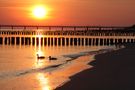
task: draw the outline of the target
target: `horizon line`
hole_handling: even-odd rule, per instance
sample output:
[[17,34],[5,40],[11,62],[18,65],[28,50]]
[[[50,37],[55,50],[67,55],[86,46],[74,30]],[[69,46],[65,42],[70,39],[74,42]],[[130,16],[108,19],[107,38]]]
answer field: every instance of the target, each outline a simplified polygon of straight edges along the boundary
[[99,28],[97,27],[102,28],[108,28],[113,27],[111,28],[115,27],[113,28],[119,27],[117,28],[127,27],[131,27],[135,26],[135,24],[133,24],[129,26],[119,26],[111,25],[113,26],[109,25],[104,26],[106,25],[29,25],[17,24],[19,25],[15,24],[17,25],[13,24],[15,25],[11,24],[12,25],[8,24],[0,24],[0,27],[94,27],[92,28],[96,27]]

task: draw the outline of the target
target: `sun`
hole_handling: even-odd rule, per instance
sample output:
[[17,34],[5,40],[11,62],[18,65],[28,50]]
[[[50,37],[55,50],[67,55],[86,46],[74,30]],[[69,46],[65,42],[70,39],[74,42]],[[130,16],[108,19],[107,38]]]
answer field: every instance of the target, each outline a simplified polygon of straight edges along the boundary
[[47,11],[45,7],[43,6],[38,6],[34,7],[34,8],[32,12],[34,16],[35,17],[39,19],[41,19],[45,18],[46,14],[47,16]]

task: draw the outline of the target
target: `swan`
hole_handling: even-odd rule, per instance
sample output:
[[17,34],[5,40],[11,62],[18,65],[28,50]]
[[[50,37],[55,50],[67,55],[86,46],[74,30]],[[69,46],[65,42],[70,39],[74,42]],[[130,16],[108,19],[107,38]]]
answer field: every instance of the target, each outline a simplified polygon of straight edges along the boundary
[[49,57],[48,56],[49,60],[56,60],[58,59],[50,56]]
[[42,56],[39,56],[39,54],[37,54],[37,59],[44,59],[46,57]]

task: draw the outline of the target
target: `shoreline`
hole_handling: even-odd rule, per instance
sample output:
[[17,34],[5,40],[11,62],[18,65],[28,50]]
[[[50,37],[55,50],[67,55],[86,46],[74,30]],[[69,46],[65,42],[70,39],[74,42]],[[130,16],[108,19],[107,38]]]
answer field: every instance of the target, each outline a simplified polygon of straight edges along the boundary
[[[73,59],[70,60],[67,60],[67,62],[66,62],[68,64],[68,63],[75,63],[70,66],[70,67],[67,68],[71,68],[67,70],[63,70],[67,72],[63,72],[68,74],[67,71],[71,73],[72,72],[72,70],[75,71],[71,75],[69,75],[68,80],[65,82],[62,83],[58,86],[54,90],[58,88],[61,87],[67,83],[71,81],[71,78],[69,78],[75,76],[76,74],[78,74],[88,69],[91,69],[93,67],[92,65],[89,65],[89,63],[93,62],[95,60],[95,58],[94,59],[95,55],[102,54],[102,53],[106,53],[109,52],[123,48],[123,47],[119,47],[117,48],[115,47],[115,48],[106,48],[106,49],[101,49],[96,51],[89,51],[89,52],[87,52],[87,54],[85,53],[84,55],[74,56],[74,58],[72,57]],[[76,69],[78,68],[78,70],[73,70],[74,69],[76,68]],[[72,69],[71,71],[70,69]],[[81,68],[79,69],[79,68]]]
[[132,87],[132,90],[135,89],[134,85],[135,81],[135,64],[135,55],[134,57],[135,50],[135,46],[133,45],[126,45],[126,47],[118,50],[116,50],[109,52],[96,55],[95,56],[95,60],[89,63],[89,65],[93,66],[93,67],[83,71],[75,75],[70,77],[70,81],[65,84],[62,86],[55,89],[56,90],[91,90],[89,89],[94,90],[130,90]]

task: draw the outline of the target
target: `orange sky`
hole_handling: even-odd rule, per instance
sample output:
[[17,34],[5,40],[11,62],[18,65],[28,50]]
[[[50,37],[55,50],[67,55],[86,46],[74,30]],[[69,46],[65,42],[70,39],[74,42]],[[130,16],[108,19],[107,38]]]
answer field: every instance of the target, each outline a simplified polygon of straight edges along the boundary
[[[123,25],[130,25],[135,24],[135,0],[0,0],[0,24],[14,24],[33,25]],[[42,3],[48,10],[48,13],[46,18],[40,20],[32,17],[31,14],[31,8]]]

